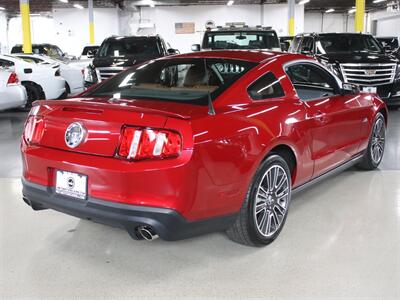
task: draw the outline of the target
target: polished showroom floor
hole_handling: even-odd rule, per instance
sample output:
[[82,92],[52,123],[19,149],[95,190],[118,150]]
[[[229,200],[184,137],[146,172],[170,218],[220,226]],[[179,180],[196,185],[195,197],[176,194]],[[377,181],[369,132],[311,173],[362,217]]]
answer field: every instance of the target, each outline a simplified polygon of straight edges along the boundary
[[18,149],[18,141],[25,114],[17,112],[0,113],[0,299],[40,298],[127,299],[288,299],[400,299],[400,111],[391,111],[385,158],[379,170],[368,172],[351,169],[299,194],[294,198],[285,228],[279,238],[270,246],[263,248],[251,248],[232,243],[221,232],[177,242],[166,242],[159,240],[148,242],[132,241],[125,231],[81,220],[51,210],[35,212],[22,202],[20,179],[21,167]]

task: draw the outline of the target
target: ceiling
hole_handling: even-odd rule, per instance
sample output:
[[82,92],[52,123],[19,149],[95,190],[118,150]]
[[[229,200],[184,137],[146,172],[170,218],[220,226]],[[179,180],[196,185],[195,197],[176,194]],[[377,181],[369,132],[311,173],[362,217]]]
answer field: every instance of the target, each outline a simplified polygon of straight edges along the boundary
[[[69,3],[63,3],[58,0],[31,0],[30,5],[31,13],[51,12],[52,9],[72,7],[73,4],[79,4],[87,8],[87,0],[69,0]],[[323,11],[329,8],[333,8],[340,12],[344,12],[354,6],[355,0],[312,0],[305,6],[306,10]],[[128,6],[148,6],[149,0],[93,0],[95,7],[113,7],[118,6],[122,8]],[[154,0],[156,5],[225,5],[228,0]],[[7,13],[11,15],[19,13],[19,0],[0,0],[0,7],[4,7],[6,9]],[[287,3],[287,0],[235,0],[234,5],[247,4],[256,4],[283,3]],[[373,4],[373,0],[367,0],[367,10],[383,8],[386,8],[386,3],[382,2],[378,4]],[[296,0],[298,3],[300,0]]]

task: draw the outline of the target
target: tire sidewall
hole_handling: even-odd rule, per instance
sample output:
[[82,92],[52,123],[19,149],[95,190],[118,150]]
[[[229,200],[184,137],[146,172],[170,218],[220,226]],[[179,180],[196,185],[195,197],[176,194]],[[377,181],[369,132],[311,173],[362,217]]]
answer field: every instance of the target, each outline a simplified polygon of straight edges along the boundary
[[[252,181],[248,195],[248,208],[249,235],[253,243],[260,245],[265,245],[270,243],[275,240],[280,233],[285,224],[289,209],[291,200],[292,191],[291,174],[288,165],[284,159],[278,155],[271,155],[265,159],[257,171]],[[264,175],[269,168],[274,165],[278,165],[284,169],[288,178],[289,182],[289,189],[288,206],[283,220],[281,224],[279,229],[270,237],[266,237],[261,234],[258,230],[255,220],[254,213],[254,207],[256,204],[256,197],[259,185]]]
[[[368,145],[367,153],[369,162],[373,168],[377,168],[380,164],[383,158],[385,152],[386,144],[386,124],[385,119],[382,113],[378,113],[375,118],[373,123],[370,137]],[[385,133],[385,142],[382,156],[379,162],[377,163],[373,160],[372,155],[372,149],[371,144],[372,146],[372,141],[374,133],[375,126],[377,122],[380,118],[383,121],[385,128],[384,127]]]

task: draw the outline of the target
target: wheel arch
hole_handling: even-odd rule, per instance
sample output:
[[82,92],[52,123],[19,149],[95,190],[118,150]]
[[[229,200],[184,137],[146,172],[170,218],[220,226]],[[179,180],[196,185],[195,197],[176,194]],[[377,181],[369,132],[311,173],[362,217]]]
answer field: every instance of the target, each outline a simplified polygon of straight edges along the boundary
[[38,88],[40,93],[40,95],[42,99],[46,99],[46,97],[43,89],[42,86],[32,81],[28,80],[25,80],[21,81],[21,83],[23,86],[28,85],[30,85]]
[[295,180],[297,171],[297,158],[295,150],[292,147],[285,143],[279,143],[281,144],[274,145],[263,158],[263,162],[268,157],[273,154],[275,154],[281,156],[287,163],[288,164],[291,175],[292,183]]

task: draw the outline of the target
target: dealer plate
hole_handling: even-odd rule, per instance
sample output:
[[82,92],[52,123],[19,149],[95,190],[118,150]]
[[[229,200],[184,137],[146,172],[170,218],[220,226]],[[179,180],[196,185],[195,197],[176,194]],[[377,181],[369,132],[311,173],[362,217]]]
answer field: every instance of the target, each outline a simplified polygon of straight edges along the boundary
[[377,93],[377,87],[362,87],[362,91],[364,92],[371,93]]
[[75,173],[64,171],[57,170],[56,175],[56,193],[79,199],[86,199],[87,193],[87,176]]

